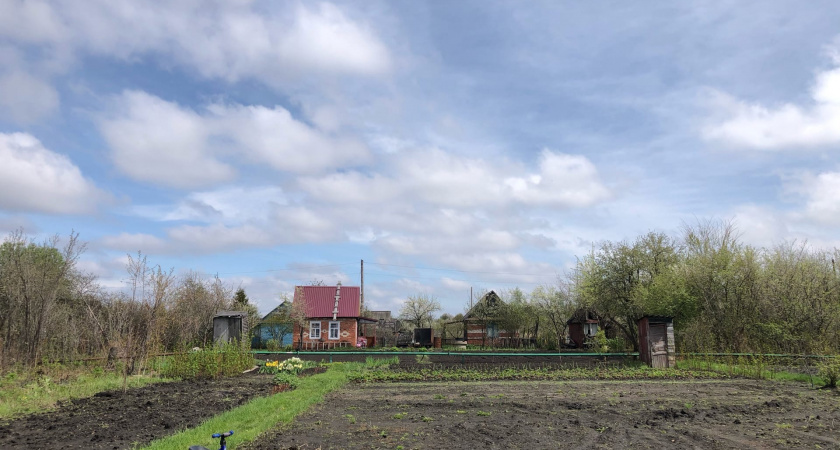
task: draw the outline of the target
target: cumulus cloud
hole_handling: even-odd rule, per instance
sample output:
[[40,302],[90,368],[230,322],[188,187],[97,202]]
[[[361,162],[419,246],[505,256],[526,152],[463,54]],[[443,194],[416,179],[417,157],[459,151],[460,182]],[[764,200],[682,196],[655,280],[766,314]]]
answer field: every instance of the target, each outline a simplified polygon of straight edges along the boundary
[[[810,93],[813,103],[807,106],[786,103],[775,107],[739,100],[725,94],[718,94],[718,106],[725,119],[707,126],[703,132],[707,139],[720,141],[737,146],[769,150],[798,147],[814,147],[840,143],[840,67],[834,68],[817,73]],[[840,66],[840,61],[835,55],[833,59],[836,66]]]
[[13,211],[40,212],[55,214],[81,214],[93,212],[99,202],[106,200],[108,196],[95,187],[93,183],[84,177],[79,169],[65,156],[46,149],[38,139],[26,133],[4,134],[0,132],[0,208]]
[[192,188],[212,185],[235,178],[236,170],[225,161],[225,157],[261,164],[283,171],[310,173],[332,168],[358,164],[367,160],[369,155],[366,146],[354,140],[328,136],[293,118],[287,110],[279,106],[273,107],[211,104],[204,110],[197,112],[140,91],[127,91],[115,99],[111,112],[99,120],[100,128],[112,151],[111,157],[118,169],[137,180],[180,188]]
[[112,151],[111,157],[117,168],[134,179],[169,186],[185,188],[213,184],[233,178],[235,172],[233,168],[217,159],[207,144],[211,130],[200,115],[190,110],[140,91],[127,91],[118,98],[114,114],[100,122],[100,129]]
[[[542,151],[538,171],[530,174],[518,164],[504,161],[493,162],[459,156],[436,149],[421,151],[405,152],[390,156],[382,173],[366,174],[350,171],[319,177],[301,178],[300,187],[315,199],[336,203],[378,203],[400,199],[408,199],[442,207],[472,207],[530,205],[568,208],[589,206],[609,198],[611,192],[601,181],[594,165],[585,156],[564,154],[546,149]],[[522,173],[517,176],[510,176],[517,172]]]
[[54,112],[59,107],[59,96],[55,89],[48,83],[22,71],[13,71],[0,76],[0,118],[21,124],[27,124],[32,123]]
[[132,60],[152,54],[163,56],[164,63],[181,66],[207,77],[236,81],[243,78],[253,78],[274,85],[282,83],[287,79],[305,74],[335,74],[378,75],[387,72],[391,66],[389,51],[369,25],[353,20],[339,8],[329,3],[312,4],[302,3],[293,8],[277,7],[246,1],[207,1],[189,0],[174,2],[123,0],[93,0],[80,3],[68,0],[54,2],[11,0],[0,3],[0,35],[19,43],[47,45],[68,52],[86,53]]

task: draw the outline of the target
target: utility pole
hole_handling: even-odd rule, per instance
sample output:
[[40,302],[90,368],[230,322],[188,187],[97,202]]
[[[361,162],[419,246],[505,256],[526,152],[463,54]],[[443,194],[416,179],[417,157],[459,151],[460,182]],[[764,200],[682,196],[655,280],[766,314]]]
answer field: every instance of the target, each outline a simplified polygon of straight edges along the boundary
[[360,291],[361,289],[360,298],[360,313],[363,311],[364,307],[364,262],[362,258],[361,263],[361,282]]
[[473,305],[473,289],[471,285],[470,292],[470,309],[472,309]]

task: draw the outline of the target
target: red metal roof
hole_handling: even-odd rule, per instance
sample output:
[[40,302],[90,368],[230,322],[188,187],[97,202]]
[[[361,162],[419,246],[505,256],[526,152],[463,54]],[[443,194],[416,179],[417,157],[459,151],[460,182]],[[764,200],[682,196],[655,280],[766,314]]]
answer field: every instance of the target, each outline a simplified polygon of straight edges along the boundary
[[[301,291],[306,304],[306,316],[310,318],[319,318],[332,317],[335,303],[336,286],[300,286],[295,288],[295,294],[294,301],[298,302]],[[341,286],[339,304],[337,317],[360,317],[360,287],[356,286]]]

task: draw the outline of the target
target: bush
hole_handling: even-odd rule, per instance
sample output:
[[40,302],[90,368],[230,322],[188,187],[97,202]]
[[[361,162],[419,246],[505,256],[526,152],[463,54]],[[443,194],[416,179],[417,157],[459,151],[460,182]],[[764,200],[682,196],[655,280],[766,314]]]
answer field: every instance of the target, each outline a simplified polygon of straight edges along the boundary
[[278,351],[280,348],[280,344],[278,340],[274,339],[270,339],[266,341],[265,345],[267,350],[272,351]]
[[236,344],[224,344],[201,350],[187,352],[171,356],[161,368],[161,374],[166,377],[186,379],[205,378],[216,378],[237,375],[253,366],[253,357],[248,350]]
[[276,386],[287,385],[289,390],[294,389],[298,386],[299,381],[296,375],[292,373],[286,372],[281,372],[274,375],[273,382]]
[[826,387],[835,388],[837,387],[837,382],[840,381],[840,359],[836,358],[832,358],[824,362],[819,365],[819,375],[825,383]]

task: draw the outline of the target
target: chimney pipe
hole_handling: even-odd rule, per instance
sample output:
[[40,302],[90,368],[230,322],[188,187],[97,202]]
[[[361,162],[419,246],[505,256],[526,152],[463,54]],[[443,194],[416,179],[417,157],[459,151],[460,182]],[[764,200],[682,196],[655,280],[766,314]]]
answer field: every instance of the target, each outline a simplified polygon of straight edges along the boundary
[[335,301],[334,306],[333,315],[332,319],[335,320],[337,319],[337,315],[339,311],[338,309],[340,296],[340,291],[341,285],[340,280],[337,284],[336,288]]

